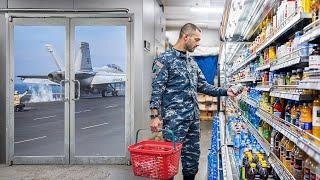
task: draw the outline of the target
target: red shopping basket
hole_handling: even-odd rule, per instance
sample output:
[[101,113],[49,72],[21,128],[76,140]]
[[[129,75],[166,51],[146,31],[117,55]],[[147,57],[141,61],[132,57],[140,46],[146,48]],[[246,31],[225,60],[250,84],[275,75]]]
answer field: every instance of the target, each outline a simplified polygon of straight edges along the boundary
[[159,131],[165,131],[171,134],[172,142],[163,142],[152,140],[147,140],[137,143],[138,135],[139,131],[146,129],[139,129],[136,134],[136,144],[131,145],[128,147],[131,157],[131,162],[134,175],[157,179],[169,179],[173,177],[178,173],[180,157],[181,150],[182,144],[175,142],[175,138],[173,132],[170,130],[166,130],[162,129]]

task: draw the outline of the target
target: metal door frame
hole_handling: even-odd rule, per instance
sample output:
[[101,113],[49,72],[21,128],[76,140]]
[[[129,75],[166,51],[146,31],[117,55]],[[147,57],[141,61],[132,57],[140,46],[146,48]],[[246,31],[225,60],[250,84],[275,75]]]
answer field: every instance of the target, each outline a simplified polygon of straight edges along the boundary
[[[70,83],[74,79],[73,66],[72,62],[73,50],[74,35],[74,31],[72,31],[71,21],[77,22],[77,17],[81,21],[86,21],[87,25],[93,22],[102,23],[105,25],[126,25],[127,54],[126,65],[127,75],[125,105],[125,144],[127,147],[130,143],[132,138],[134,121],[133,112],[134,87],[132,83],[134,73],[132,68],[133,52],[133,14],[128,13],[122,14],[104,12],[86,14],[88,13],[72,13],[10,13],[6,13],[6,66],[7,72],[6,82],[7,86],[6,97],[6,138],[7,164],[11,165],[12,164],[125,164],[129,162],[129,154],[127,150],[125,156],[116,156],[112,157],[108,156],[75,156],[75,112],[74,93],[69,93],[74,91],[74,84]],[[70,100],[65,102],[65,146],[64,148],[65,152],[64,156],[14,156],[14,111],[13,107],[14,77],[13,37],[13,30],[14,24],[13,20],[19,22],[18,25],[52,25],[61,21],[66,28],[66,37],[65,64],[66,70],[65,74],[66,80],[70,80],[66,84],[65,93],[65,97]],[[49,22],[53,24],[48,24]]]
[[[132,54],[131,49],[132,45],[131,36],[132,32],[131,27],[131,17],[119,18],[80,18],[72,18],[70,24],[70,38],[72,46],[74,46],[75,42],[75,26],[92,26],[101,25],[126,26],[126,63],[126,72],[125,99],[125,147],[129,146],[131,137],[131,124],[132,120],[130,107],[134,106],[133,105],[131,99],[132,82],[131,79],[132,75],[131,66],[131,60]],[[77,156],[75,153],[75,118],[75,101],[71,99],[70,103],[70,108],[71,112],[70,117],[70,163],[73,164],[126,164],[129,159],[129,155],[127,149],[125,156]],[[70,72],[71,82],[75,81],[74,68],[74,64],[71,63],[71,68]],[[75,59],[75,49],[76,48],[72,47],[70,52],[71,54],[71,59]],[[70,84],[71,92],[75,91],[75,83]],[[74,92],[69,96],[74,100]]]
[[[64,102],[64,152],[63,156],[15,156],[14,153],[14,104],[13,106],[14,79],[14,26],[32,26],[30,25],[39,26],[64,26],[65,28],[65,67],[65,76],[66,80],[70,79],[69,76],[69,59],[70,59],[69,54],[70,45],[69,38],[69,20],[64,18],[8,18],[8,45],[9,55],[7,57],[9,64],[9,80],[8,84],[9,90],[7,96],[9,99],[7,105],[8,114],[9,118],[7,121],[7,125],[8,149],[8,163],[11,164],[65,164],[69,163],[69,138],[66,137],[69,133],[69,113],[69,102],[67,101]],[[69,96],[69,83],[65,83],[65,89],[64,93],[66,99],[70,99]]]

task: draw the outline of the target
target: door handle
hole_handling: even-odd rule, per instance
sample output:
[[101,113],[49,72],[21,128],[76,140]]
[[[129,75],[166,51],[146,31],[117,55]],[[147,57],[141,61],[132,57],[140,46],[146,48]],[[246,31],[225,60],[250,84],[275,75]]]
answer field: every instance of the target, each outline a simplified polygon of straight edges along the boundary
[[[64,84],[69,83],[69,80],[61,80],[60,83],[60,88],[61,94],[63,92],[63,88]],[[62,101],[66,102],[70,99],[66,98],[64,97],[66,96],[63,96]]]
[[[78,84],[78,89],[77,90],[78,94],[77,92],[77,97],[74,98],[76,99],[72,99],[77,101],[80,100],[80,92],[81,94],[80,89],[80,81],[78,80],[71,80],[76,84],[74,85]],[[76,87],[76,86],[75,85],[75,87]]]

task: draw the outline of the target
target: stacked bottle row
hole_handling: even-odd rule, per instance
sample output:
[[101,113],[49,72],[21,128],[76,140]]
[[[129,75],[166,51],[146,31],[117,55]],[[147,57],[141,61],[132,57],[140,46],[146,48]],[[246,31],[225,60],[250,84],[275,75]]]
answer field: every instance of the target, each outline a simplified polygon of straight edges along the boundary
[[276,173],[272,168],[270,164],[267,159],[267,155],[254,136],[250,134],[245,123],[241,121],[239,115],[237,115],[236,110],[229,110],[228,115],[228,136],[231,140],[233,142],[235,159],[236,159],[236,164],[239,170],[239,175],[240,179],[247,180],[260,180],[258,179],[264,180],[268,179],[269,180],[280,179]]
[[274,141],[272,142],[273,146],[273,151],[274,153],[280,160],[284,165],[286,169],[290,172],[295,179],[300,180],[306,180],[308,179],[313,180],[320,179],[320,165],[318,164],[302,150],[299,148],[291,141],[280,133],[274,130],[273,132],[272,130],[272,138]]
[[[300,31],[295,33],[295,38],[291,39],[286,43],[282,45],[271,46],[265,49],[258,59],[252,62],[238,73],[236,73],[233,77],[234,80],[239,80],[243,79],[247,77],[254,77],[262,80],[262,85],[295,85],[299,84],[299,81],[303,80],[320,78],[320,48],[319,44],[313,44],[305,42],[299,43],[301,35]],[[303,68],[297,68],[287,72],[283,71],[282,72],[272,71],[273,72],[266,71],[256,72],[257,68],[267,64],[274,64],[282,62],[286,62],[291,59],[296,59],[294,58],[299,58],[303,61],[308,63],[307,67]]]
[[[276,117],[283,119],[289,123],[290,123],[319,138],[320,138],[320,97],[312,101],[296,101],[283,99],[270,96],[268,92],[261,92],[250,88],[244,93],[253,99],[258,102],[260,108],[272,114]],[[253,124],[257,126],[256,121]],[[243,109],[246,111],[248,109]],[[259,127],[262,125],[260,123]],[[247,103],[242,103],[245,104]]]

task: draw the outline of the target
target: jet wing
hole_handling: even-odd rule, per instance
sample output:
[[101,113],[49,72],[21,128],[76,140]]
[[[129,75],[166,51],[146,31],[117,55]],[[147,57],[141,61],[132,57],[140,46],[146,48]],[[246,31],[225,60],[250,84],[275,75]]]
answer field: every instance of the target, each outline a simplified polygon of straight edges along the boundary
[[29,79],[48,79],[48,76],[46,75],[18,75],[20,76],[16,76],[22,79],[23,80],[28,78]]
[[105,84],[106,85],[116,83],[124,83],[126,80],[126,74],[121,73],[97,73],[93,78],[91,84],[92,86],[99,85],[101,85],[100,86]]
[[48,77],[49,76],[43,75],[22,75],[20,76],[16,76],[22,79],[24,83],[33,84],[41,84],[56,85],[60,85],[56,83],[49,80]]

